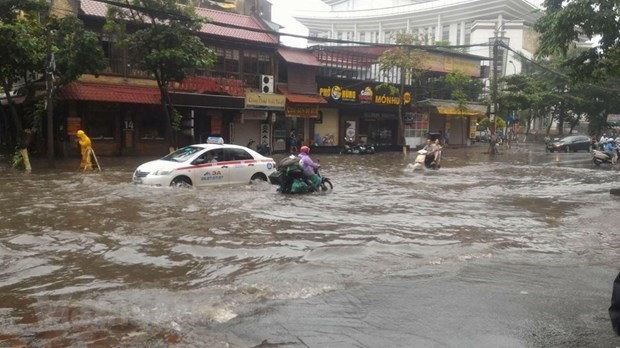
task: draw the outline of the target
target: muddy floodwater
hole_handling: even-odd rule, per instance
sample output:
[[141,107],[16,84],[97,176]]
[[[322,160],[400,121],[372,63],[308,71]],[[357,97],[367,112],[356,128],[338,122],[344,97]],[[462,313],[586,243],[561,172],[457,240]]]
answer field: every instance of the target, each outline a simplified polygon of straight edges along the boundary
[[441,170],[411,171],[414,154],[382,153],[371,155],[312,155],[321,161],[323,174],[331,178],[335,189],[328,194],[282,195],[269,183],[201,189],[178,189],[137,186],[130,182],[133,169],[148,158],[100,158],[103,172],[84,174],[74,169],[79,160],[61,160],[54,170],[45,169],[44,161],[29,175],[4,168],[0,169],[0,347],[127,346],[260,347],[596,347],[620,345],[620,339],[613,336],[607,313],[612,283],[619,266],[620,197],[610,195],[609,189],[620,186],[620,172],[608,167],[594,168],[587,153],[545,154],[540,146],[520,146],[491,157],[482,144],[471,148],[447,149]]

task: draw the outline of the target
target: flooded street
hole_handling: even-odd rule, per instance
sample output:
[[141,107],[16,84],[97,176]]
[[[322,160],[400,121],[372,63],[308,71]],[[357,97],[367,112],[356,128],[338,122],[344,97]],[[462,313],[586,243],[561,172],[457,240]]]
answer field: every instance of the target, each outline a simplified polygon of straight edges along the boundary
[[482,144],[466,149],[447,149],[441,170],[412,172],[407,166],[416,156],[382,152],[374,155],[312,155],[322,163],[322,173],[332,179],[334,191],[326,194],[280,195],[274,186],[263,183],[241,186],[200,189],[177,189],[136,186],[131,183],[132,169],[148,159],[100,159],[103,172],[84,174],[69,168],[80,161],[63,163],[52,171],[40,169],[29,175],[2,168],[0,186],[0,347],[102,346],[289,347],[611,347],[620,343],[611,330],[607,309],[619,260],[620,197],[608,194],[611,187],[620,187],[620,173],[607,167],[595,168],[588,153],[545,154],[540,146],[520,146],[491,158]]

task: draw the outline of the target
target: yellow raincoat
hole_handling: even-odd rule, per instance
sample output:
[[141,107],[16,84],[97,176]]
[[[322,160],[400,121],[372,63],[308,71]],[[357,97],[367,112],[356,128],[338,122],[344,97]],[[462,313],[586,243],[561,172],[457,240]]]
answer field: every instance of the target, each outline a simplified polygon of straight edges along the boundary
[[76,134],[81,148],[81,158],[80,169],[87,170],[92,170],[91,153],[91,141],[89,137],[82,130],[78,130]]

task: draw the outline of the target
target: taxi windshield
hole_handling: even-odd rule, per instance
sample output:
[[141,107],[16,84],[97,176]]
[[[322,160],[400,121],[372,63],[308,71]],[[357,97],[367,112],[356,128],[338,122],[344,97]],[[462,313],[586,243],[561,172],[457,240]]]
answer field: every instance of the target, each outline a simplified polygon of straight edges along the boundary
[[172,161],[177,162],[183,162],[187,161],[191,156],[204,149],[202,147],[190,146],[186,146],[171,153],[162,158],[162,160]]

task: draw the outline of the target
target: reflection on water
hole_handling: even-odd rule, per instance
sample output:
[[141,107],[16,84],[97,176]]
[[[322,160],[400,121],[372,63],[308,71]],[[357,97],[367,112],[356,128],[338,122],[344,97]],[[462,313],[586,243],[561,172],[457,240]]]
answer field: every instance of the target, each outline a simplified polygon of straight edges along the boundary
[[616,171],[590,168],[588,154],[546,154],[520,149],[492,158],[478,150],[447,149],[441,171],[408,171],[406,165],[413,162],[415,154],[383,153],[366,156],[315,155],[335,186],[333,193],[296,196],[281,196],[268,184],[190,190],[136,186],[130,183],[132,169],[141,161],[128,165],[111,163],[100,173],[84,174],[61,169],[27,175],[6,170],[0,182],[0,319],[0,344],[67,345],[77,342],[117,345],[154,340],[175,343],[182,341],[223,347],[233,339],[206,332],[210,324],[226,322],[252,309],[253,304],[273,299],[286,300],[309,297],[431,265],[464,262],[477,258],[490,258],[501,253],[582,253],[594,260],[617,243],[600,235],[603,244],[592,247],[589,237],[601,226],[614,227],[608,212],[617,211],[619,203],[607,191],[619,179]]

